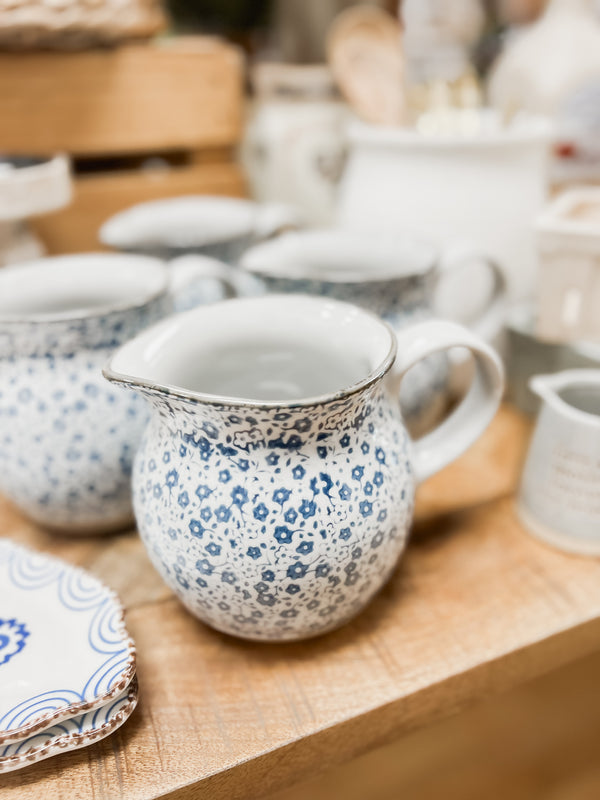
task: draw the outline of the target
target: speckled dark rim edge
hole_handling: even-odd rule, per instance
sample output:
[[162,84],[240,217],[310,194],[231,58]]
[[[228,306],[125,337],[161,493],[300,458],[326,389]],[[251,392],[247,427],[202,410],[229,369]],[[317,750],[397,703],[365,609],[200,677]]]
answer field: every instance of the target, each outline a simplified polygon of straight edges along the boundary
[[165,296],[169,296],[169,280],[167,268],[164,261],[151,255],[135,253],[112,253],[92,252],[79,254],[68,254],[42,257],[25,262],[21,265],[16,265],[15,268],[25,268],[30,264],[45,260],[57,259],[76,258],[89,255],[93,256],[114,257],[118,259],[128,258],[147,262],[152,261],[162,268],[163,274],[162,286],[153,292],[148,292],[140,299],[128,302],[117,302],[108,305],[91,308],[87,311],[71,312],[41,313],[18,316],[0,315],[0,325],[4,326],[30,324],[43,324],[48,325],[102,318],[129,311],[133,312],[144,309]]
[[139,691],[137,678],[135,676],[130,685],[126,704],[112,717],[100,726],[83,733],[73,733],[58,737],[47,744],[31,749],[25,753],[6,757],[0,757],[0,773],[13,771],[61,753],[68,752],[90,745],[105,738],[127,721],[137,706]]
[[118,624],[118,631],[127,649],[127,661],[121,673],[121,677],[106,694],[97,696],[94,700],[84,701],[63,706],[53,711],[41,715],[26,725],[0,732],[0,745],[24,739],[33,734],[65,719],[81,714],[105,704],[121,693],[131,684],[136,672],[136,648],[133,640],[126,629],[124,609],[117,594],[96,577],[86,570],[63,560],[39,551],[32,550],[9,539],[11,545],[18,549],[37,555],[42,555],[49,560],[67,566],[74,572],[94,579],[119,611]]
[[[388,352],[375,368],[370,371],[366,377],[346,388],[323,395],[292,401],[262,401],[206,394],[186,390],[178,386],[134,378],[133,376],[117,372],[111,366],[116,354],[112,355],[101,373],[107,380],[136,389],[142,388],[154,394],[165,395],[202,404],[227,408],[240,408],[266,410],[281,409],[303,409],[340,401],[363,391],[383,378],[389,371],[395,362],[397,353],[397,342],[395,333],[390,325],[372,312],[359,308],[361,314],[369,317],[387,330],[390,338],[390,346]],[[165,324],[163,320],[146,329],[121,347],[127,346],[139,336],[145,336],[156,327]],[[221,301],[226,303],[251,301],[255,298],[242,298],[242,299]],[[290,295],[271,294],[269,298],[290,297]],[[198,309],[194,309],[175,316],[198,313]],[[294,296],[320,300],[312,295],[296,295]],[[353,304],[342,301],[331,301],[341,305],[352,306]]]

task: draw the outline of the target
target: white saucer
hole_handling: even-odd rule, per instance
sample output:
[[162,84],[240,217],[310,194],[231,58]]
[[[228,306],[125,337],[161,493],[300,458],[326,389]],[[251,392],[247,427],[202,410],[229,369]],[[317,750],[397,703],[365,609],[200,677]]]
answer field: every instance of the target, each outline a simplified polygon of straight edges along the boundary
[[116,596],[98,580],[83,570],[69,565],[58,559],[28,550],[7,539],[0,539],[0,745],[20,740],[59,722],[105,705],[123,693],[135,675],[135,647],[124,626],[123,610]]
[[108,736],[127,720],[137,705],[138,693],[137,679],[134,678],[126,690],[103,706],[87,712],[82,715],[67,719],[44,730],[36,733],[26,739],[0,746],[0,773],[19,769],[57,754],[85,747]]

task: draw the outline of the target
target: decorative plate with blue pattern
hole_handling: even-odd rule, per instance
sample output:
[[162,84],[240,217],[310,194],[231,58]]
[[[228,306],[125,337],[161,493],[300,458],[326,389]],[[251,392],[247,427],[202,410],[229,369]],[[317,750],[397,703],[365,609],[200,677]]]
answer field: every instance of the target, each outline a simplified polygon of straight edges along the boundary
[[7,539],[0,539],[0,755],[2,745],[24,739],[39,730],[105,705],[123,693],[135,675],[135,647],[125,628],[122,608],[116,596],[97,579],[84,571],[55,558],[28,550]]
[[137,705],[138,691],[137,680],[134,678],[125,691],[102,706],[75,717],[64,720],[32,735],[24,740],[16,741],[0,746],[0,773],[16,770],[57,754],[87,746],[106,737],[123,724],[129,717]]

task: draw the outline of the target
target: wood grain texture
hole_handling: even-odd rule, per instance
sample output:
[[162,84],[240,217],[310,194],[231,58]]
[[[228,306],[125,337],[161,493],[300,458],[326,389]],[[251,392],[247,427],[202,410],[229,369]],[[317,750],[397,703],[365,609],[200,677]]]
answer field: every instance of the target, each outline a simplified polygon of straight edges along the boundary
[[73,201],[67,208],[31,221],[32,226],[43,242],[49,254],[74,253],[102,249],[98,240],[98,229],[110,216],[137,203],[168,197],[189,194],[208,194],[234,196],[244,196],[246,192],[246,183],[240,166],[233,162],[220,162],[216,161],[166,169],[120,171],[80,176],[75,179]]
[[[5,504],[0,507],[2,533],[87,566],[119,591],[128,609],[127,624],[138,645],[140,706],[130,721],[112,737],[81,752],[66,754],[2,779],[2,798],[46,800],[76,796],[82,800],[170,798],[174,800],[259,798],[448,715],[474,701],[548,671],[597,649],[600,633],[600,561],[563,555],[537,543],[522,530],[516,519],[511,498],[527,427],[519,414],[504,407],[482,441],[420,491],[416,535],[392,579],[364,613],[341,630],[310,642],[281,645],[248,644],[212,631],[186,613],[153,576],[141,547],[132,534],[108,539],[69,541],[40,531]],[[475,484],[464,483],[467,475],[476,476]]]
[[237,48],[220,40],[207,37],[185,37],[155,42],[79,52],[0,53],[0,105],[2,112],[0,131],[0,152],[49,154],[64,151],[74,155],[136,152],[231,145],[239,141],[242,129],[243,59]]

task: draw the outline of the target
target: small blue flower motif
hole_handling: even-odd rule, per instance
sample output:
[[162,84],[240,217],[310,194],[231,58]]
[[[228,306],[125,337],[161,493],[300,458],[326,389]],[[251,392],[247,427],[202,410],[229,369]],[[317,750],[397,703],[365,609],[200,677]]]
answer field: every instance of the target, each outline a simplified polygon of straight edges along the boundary
[[248,496],[247,492],[244,488],[240,486],[235,486],[231,493],[232,502],[240,508],[246,503],[248,502]]
[[345,448],[349,446],[350,442],[350,436],[346,433],[340,440],[340,445]]
[[237,463],[238,468],[242,471],[248,471],[250,465],[248,460],[246,459],[240,459]]
[[372,503],[368,501],[364,501],[359,504],[359,508],[360,512],[363,517],[367,517],[372,515]]
[[295,480],[301,480],[305,476],[306,472],[305,468],[301,465],[296,465],[292,470],[292,475]]
[[189,528],[192,535],[198,538],[202,538],[205,530],[201,523],[198,520],[192,519],[189,524]]
[[298,516],[297,512],[294,508],[290,508],[285,512],[284,517],[285,521],[291,524],[295,523]]
[[261,557],[261,551],[259,547],[253,546],[252,547],[248,547],[247,551],[247,555],[253,559],[255,560]]
[[228,522],[231,517],[231,513],[230,509],[223,505],[221,505],[214,511],[216,519],[220,522]]
[[364,467],[362,466],[357,466],[352,469],[352,473],[351,474],[353,479],[359,481],[361,480],[364,474]]
[[211,519],[212,515],[212,511],[211,510],[208,506],[203,508],[200,511],[200,516],[203,521],[207,522]]
[[237,580],[233,572],[229,571],[224,571],[221,575],[221,581],[227,583],[231,585],[235,584]]
[[324,446],[318,446],[317,449],[317,454],[318,454],[320,458],[325,459],[327,456],[327,448]]
[[378,488],[382,485],[384,480],[383,473],[379,471],[376,471],[373,478],[373,482]]
[[280,456],[277,454],[273,452],[271,452],[265,459],[266,463],[270,466],[275,466],[278,464]]
[[306,565],[301,562],[296,562],[296,563],[289,565],[287,571],[287,577],[296,579],[301,578],[305,576],[308,570],[308,565]]
[[196,577],[196,584],[202,588],[206,588],[208,585],[206,580],[202,578],[198,577],[197,579]]
[[255,590],[260,594],[261,593],[267,592],[269,588],[268,584],[263,582],[259,582],[254,585]]
[[162,489],[160,485],[159,484],[155,484],[153,488],[153,494],[154,498],[159,499],[162,495]]
[[24,648],[30,635],[23,623],[19,623],[14,617],[10,619],[0,619],[0,665],[7,662]]
[[286,588],[286,592],[289,594],[294,594],[299,593],[301,589],[299,585],[297,584],[289,584]]
[[274,532],[274,536],[277,541],[282,544],[286,544],[291,543],[293,536],[293,531],[286,526],[276,526]]
[[180,507],[184,508],[188,506],[190,501],[189,498],[187,491],[184,491],[178,495],[178,503]]
[[275,577],[275,573],[271,570],[264,570],[261,575],[262,580],[270,582],[274,581]]
[[311,418],[305,417],[295,421],[294,427],[299,433],[303,433],[307,432],[311,429],[312,425]]
[[206,421],[202,423],[202,428],[205,433],[210,437],[214,439],[218,437],[218,429],[211,423]]
[[316,577],[327,577],[331,570],[330,565],[325,563],[326,564],[319,564],[316,569],[315,573]]
[[196,496],[201,500],[203,500],[209,497],[211,493],[211,489],[206,485],[199,485],[195,491]]
[[219,472],[219,482],[224,483],[226,483],[231,480],[231,474],[229,470],[225,469]]
[[367,496],[371,496],[373,493],[373,486],[371,482],[367,481],[364,486],[363,488],[364,492]]
[[291,609],[285,609],[285,610],[281,612],[280,617],[287,619],[296,617],[299,613],[297,609],[293,608],[289,608]]
[[184,457],[187,455],[187,449],[184,445],[180,445],[179,451],[179,455],[183,458]]
[[348,527],[346,527],[340,530],[340,539],[344,540],[345,541],[349,539],[351,535],[351,529]]
[[311,541],[304,541],[296,548],[296,552],[303,555],[309,554],[313,551],[314,547],[314,543]]
[[278,488],[273,494],[273,501],[281,505],[285,504],[291,495],[291,491],[284,488]]
[[167,451],[166,450],[163,454],[163,463],[167,464],[168,463],[170,462],[171,456],[169,452]]
[[238,424],[242,422],[242,421],[241,417],[232,414],[228,416],[228,421],[233,424]]
[[375,452],[375,456],[377,461],[382,464],[385,464],[385,453],[383,449],[379,447],[377,447]]
[[304,499],[298,510],[306,520],[316,514],[316,503],[311,500]]
[[274,606],[276,602],[276,598],[273,594],[265,593],[259,593],[257,597],[257,602],[263,605],[268,606]]
[[378,522],[382,522],[386,520],[387,516],[387,511],[386,509],[382,509],[379,513],[377,518]]
[[255,519],[262,522],[265,520],[269,512],[267,508],[264,503],[259,503],[253,510],[253,515]]
[[345,482],[340,489],[339,492],[340,499],[346,501],[350,499],[352,492],[350,488]]
[[210,575],[213,571],[213,567],[211,563],[205,558],[196,561],[196,569],[201,573],[206,575]]
[[206,551],[212,556],[219,556],[221,553],[221,549],[222,549],[220,545],[214,542],[210,542],[206,547]]
[[368,443],[367,442],[363,442],[361,445],[361,449],[362,453],[366,455],[367,454],[369,453],[370,447]]

